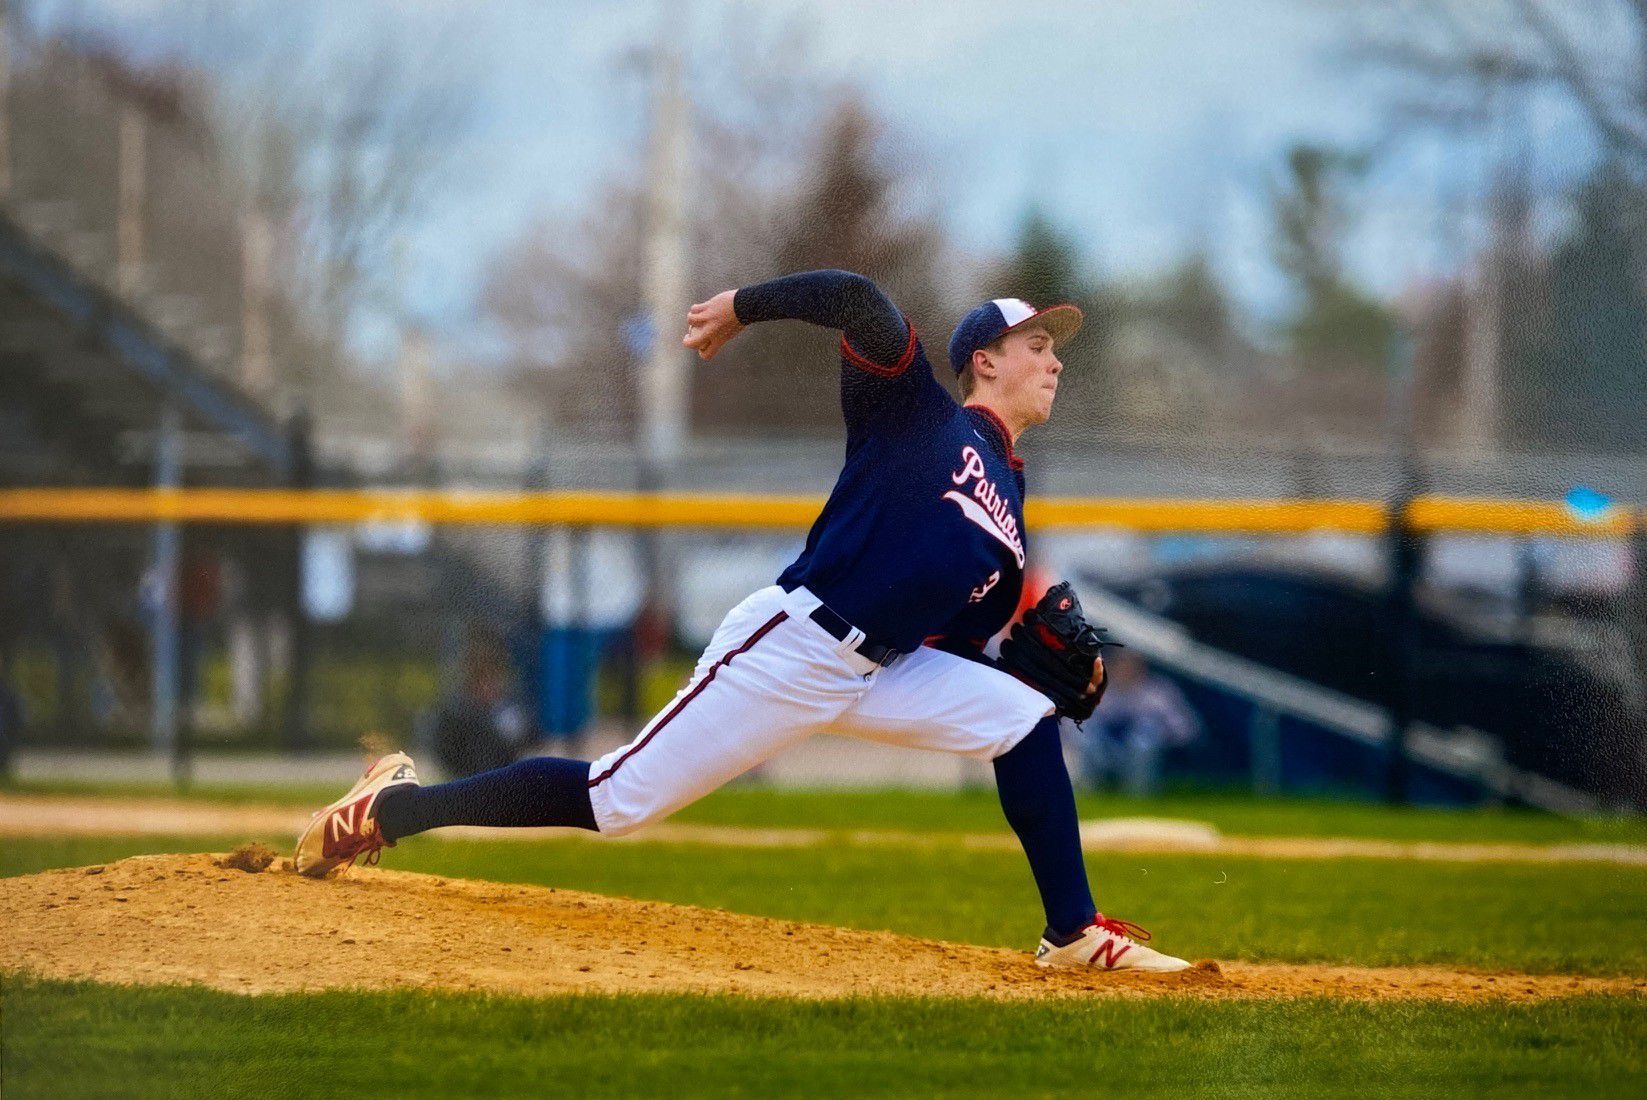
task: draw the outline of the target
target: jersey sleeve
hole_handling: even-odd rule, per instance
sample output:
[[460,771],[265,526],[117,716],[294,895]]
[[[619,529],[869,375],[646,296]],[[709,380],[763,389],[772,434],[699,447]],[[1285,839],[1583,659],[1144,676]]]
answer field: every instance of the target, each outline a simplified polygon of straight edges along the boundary
[[934,377],[914,328],[873,280],[852,272],[832,269],[793,274],[737,290],[733,305],[739,320],[746,324],[777,320],[798,320],[840,331],[842,408],[850,432],[894,427],[925,410],[950,412],[954,402]]
[[841,338],[841,399],[843,415],[850,430],[865,431],[903,426],[931,415],[947,414],[954,405],[953,399],[936,380],[914,326],[905,321],[907,333],[903,347],[896,357],[875,358],[855,346],[845,333]]

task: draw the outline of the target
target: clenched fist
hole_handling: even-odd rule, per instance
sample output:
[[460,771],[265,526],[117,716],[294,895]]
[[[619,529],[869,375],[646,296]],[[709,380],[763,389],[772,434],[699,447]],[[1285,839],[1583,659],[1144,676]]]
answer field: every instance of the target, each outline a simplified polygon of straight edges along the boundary
[[688,328],[682,342],[685,347],[696,350],[702,360],[710,360],[728,343],[746,327],[738,320],[734,307],[735,290],[726,290],[704,302],[692,305],[687,316]]

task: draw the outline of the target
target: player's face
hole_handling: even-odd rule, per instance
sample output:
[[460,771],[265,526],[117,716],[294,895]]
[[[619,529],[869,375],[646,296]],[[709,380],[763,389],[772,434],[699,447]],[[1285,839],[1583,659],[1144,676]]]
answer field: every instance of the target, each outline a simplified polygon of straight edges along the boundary
[[1021,424],[1043,424],[1049,418],[1056,395],[1062,364],[1055,354],[1052,337],[1043,328],[1031,326],[1008,334],[1002,339],[1000,354],[995,358],[1003,403],[1013,407]]

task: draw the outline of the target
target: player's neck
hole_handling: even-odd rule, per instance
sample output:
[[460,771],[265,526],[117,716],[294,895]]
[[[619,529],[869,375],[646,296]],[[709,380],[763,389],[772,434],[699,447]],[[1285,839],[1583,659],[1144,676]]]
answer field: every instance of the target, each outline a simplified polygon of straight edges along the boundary
[[965,402],[965,406],[971,408],[980,408],[989,412],[1007,431],[1010,443],[1015,447],[1019,438],[1028,425],[1025,421],[1007,414],[1001,405],[992,403],[986,396],[976,395]]

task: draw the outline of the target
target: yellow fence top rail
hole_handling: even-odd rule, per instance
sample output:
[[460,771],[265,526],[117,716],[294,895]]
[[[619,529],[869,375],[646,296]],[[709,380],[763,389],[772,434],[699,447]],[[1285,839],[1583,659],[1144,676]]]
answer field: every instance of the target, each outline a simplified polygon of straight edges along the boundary
[[[665,528],[804,529],[812,523],[824,503],[821,496],[556,491],[550,493],[369,490],[155,489],[45,489],[0,490],[0,523],[140,523],[164,521],[242,524],[350,524],[403,522],[476,525],[564,525]],[[1055,497],[1032,500],[1025,513],[1028,526],[1042,531],[1115,530],[1151,533],[1254,534],[1297,534],[1325,532],[1372,535],[1388,529],[1388,504],[1373,500],[1185,500]],[[1501,535],[1617,538],[1629,534],[1635,524],[1647,525],[1647,508],[1616,506],[1593,518],[1582,517],[1558,501],[1421,497],[1411,503],[1407,519],[1417,531]]]

